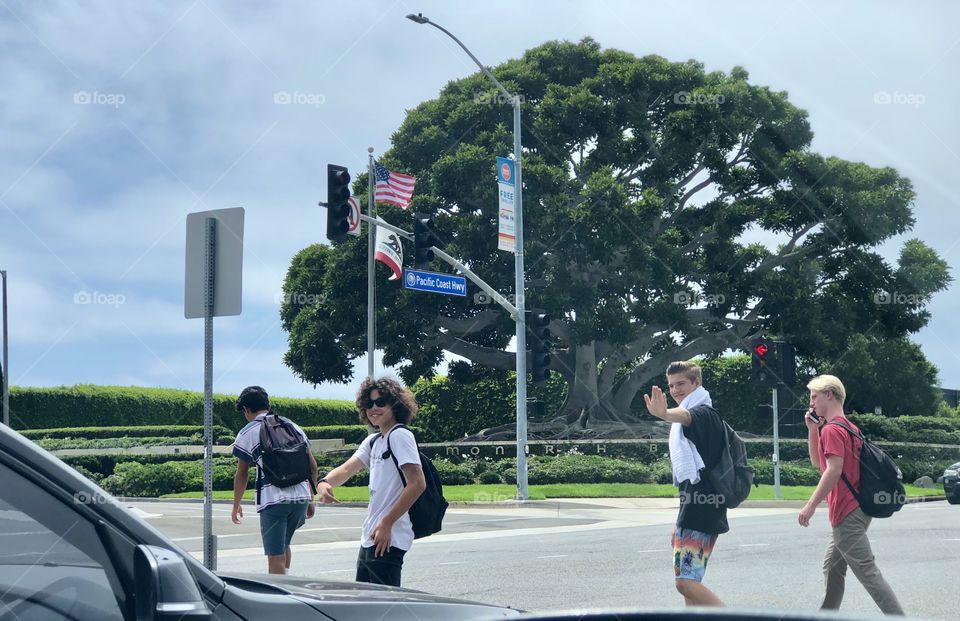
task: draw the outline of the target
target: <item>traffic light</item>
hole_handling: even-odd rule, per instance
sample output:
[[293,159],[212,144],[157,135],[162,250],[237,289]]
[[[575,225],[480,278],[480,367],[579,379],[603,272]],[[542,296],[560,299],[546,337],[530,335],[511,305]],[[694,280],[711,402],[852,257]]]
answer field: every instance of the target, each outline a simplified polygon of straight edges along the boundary
[[528,345],[531,352],[531,372],[534,384],[540,384],[545,383],[549,376],[550,370],[550,332],[549,328],[550,316],[543,312],[532,309],[528,311],[527,322],[527,333]]
[[347,237],[347,232],[349,228],[349,223],[348,219],[350,211],[349,201],[350,195],[350,184],[351,178],[347,168],[338,165],[327,164],[327,238],[333,242],[343,242]]
[[765,337],[761,337],[751,340],[752,376],[752,380],[754,384],[775,386],[778,381],[776,376],[777,372],[775,361],[776,356],[774,343]]
[[433,223],[428,214],[422,213],[414,213],[414,265],[416,269],[426,269],[433,260],[435,255],[432,246],[439,246],[439,241],[432,229]]
[[763,337],[754,339],[751,343],[752,373],[752,381],[757,385],[774,386],[781,384],[792,386],[796,380],[795,348],[787,342],[779,341],[772,341]]

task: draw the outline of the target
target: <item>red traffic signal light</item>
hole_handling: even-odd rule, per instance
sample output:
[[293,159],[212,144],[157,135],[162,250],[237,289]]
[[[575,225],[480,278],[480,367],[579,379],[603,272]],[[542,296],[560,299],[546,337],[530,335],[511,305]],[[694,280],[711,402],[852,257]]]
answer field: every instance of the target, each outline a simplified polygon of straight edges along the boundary
[[769,351],[769,347],[764,343],[760,343],[754,346],[754,350],[755,354],[761,357],[765,357]]

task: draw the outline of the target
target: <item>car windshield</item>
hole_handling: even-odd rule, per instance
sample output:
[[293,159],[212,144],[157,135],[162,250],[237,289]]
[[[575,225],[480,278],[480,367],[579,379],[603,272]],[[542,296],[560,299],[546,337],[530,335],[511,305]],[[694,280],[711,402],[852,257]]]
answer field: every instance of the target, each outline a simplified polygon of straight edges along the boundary
[[[957,339],[960,210],[953,185],[960,162],[960,3],[937,1],[668,2],[536,0],[236,3],[225,0],[42,2],[3,0],[0,23],[0,374],[4,423],[97,484],[179,548],[211,597],[223,588],[215,576],[237,574],[235,590],[324,592],[292,581],[382,582],[442,596],[538,612],[579,608],[669,609],[716,604],[768,611],[894,613],[945,621],[956,617],[960,448],[960,344]],[[98,572],[105,562],[12,500],[0,504],[0,581],[31,567]],[[271,411],[291,422],[271,437],[256,420]]]

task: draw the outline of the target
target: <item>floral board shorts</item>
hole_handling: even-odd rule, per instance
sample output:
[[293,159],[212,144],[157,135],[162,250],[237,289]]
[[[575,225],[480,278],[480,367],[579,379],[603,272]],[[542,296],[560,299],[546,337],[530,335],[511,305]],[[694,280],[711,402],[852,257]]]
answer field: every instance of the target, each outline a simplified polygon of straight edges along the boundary
[[675,578],[702,582],[708,561],[718,537],[718,535],[680,527],[676,527],[672,538]]

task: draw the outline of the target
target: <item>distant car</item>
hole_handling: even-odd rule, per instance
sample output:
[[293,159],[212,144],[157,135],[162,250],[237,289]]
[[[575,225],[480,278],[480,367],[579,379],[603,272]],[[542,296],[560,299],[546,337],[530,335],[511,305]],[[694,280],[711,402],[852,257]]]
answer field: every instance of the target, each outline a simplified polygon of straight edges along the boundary
[[6,426],[0,425],[0,535],[0,618],[27,619],[123,620],[142,619],[253,619],[355,621],[372,619],[421,621],[499,619],[521,615],[517,610],[430,595],[412,590],[364,584],[262,575],[218,576],[76,471]]
[[950,466],[944,471],[943,480],[944,489],[947,500],[951,504],[960,504],[960,475],[960,461]]

